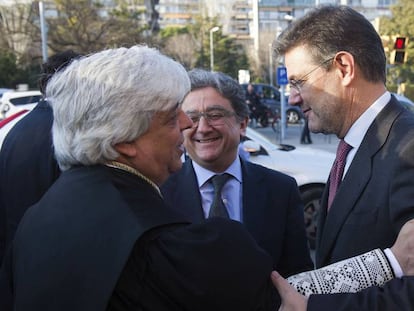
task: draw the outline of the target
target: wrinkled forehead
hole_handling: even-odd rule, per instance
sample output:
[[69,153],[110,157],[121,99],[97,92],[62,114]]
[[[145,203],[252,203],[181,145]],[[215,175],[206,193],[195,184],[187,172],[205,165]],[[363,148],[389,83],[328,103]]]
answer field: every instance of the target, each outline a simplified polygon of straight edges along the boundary
[[201,88],[193,90],[185,97],[182,107],[184,111],[189,110],[194,110],[203,111],[207,109],[215,107],[227,109],[227,110],[232,109],[232,106],[230,100],[222,96],[215,88],[211,87],[204,87],[206,88]]
[[285,65],[287,69],[287,73],[289,77],[294,76],[302,75],[307,69],[312,67],[317,63],[313,57],[306,46],[297,46],[287,51],[284,57]]

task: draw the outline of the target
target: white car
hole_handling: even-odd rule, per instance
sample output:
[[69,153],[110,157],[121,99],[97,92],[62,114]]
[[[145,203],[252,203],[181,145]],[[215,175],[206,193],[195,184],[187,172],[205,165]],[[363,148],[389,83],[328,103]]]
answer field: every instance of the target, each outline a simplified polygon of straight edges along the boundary
[[0,150],[1,148],[4,140],[11,128],[20,120],[31,110],[27,109],[23,109],[2,120],[0,120]]
[[33,108],[42,97],[41,91],[36,90],[34,91],[9,91],[4,93],[0,99],[0,120],[4,119],[22,110],[28,109],[29,110],[33,109]]
[[307,147],[297,147],[289,145],[277,145],[273,143],[254,129],[248,127],[245,139],[241,146],[250,154],[249,160],[254,163],[282,172],[295,178],[299,188],[304,205],[304,215],[307,234],[310,247],[314,249],[316,234],[316,220],[320,205],[320,199],[330,172],[331,167],[335,158],[335,153]]

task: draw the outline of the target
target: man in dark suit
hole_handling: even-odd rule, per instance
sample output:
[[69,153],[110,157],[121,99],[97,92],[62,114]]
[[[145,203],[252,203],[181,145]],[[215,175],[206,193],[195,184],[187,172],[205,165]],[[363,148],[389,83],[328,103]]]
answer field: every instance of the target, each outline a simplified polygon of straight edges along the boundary
[[[53,153],[51,130],[53,119],[53,113],[46,99],[42,99],[35,108],[14,126],[6,136],[0,152],[0,265],[6,248],[10,243],[20,220],[27,208],[37,202],[59,175],[60,171]],[[69,50],[51,56],[42,66],[42,73],[39,79],[39,86],[41,93],[45,96],[47,83],[54,73],[66,67],[72,60],[80,55]]]
[[270,256],[260,249],[240,222],[219,218],[209,219],[202,223],[193,224],[166,205],[158,186],[182,166],[183,142],[183,130],[192,126],[192,122],[181,108],[181,102],[190,89],[188,74],[183,66],[154,49],[142,45],[129,48],[109,49],[75,60],[66,68],[53,76],[47,87],[47,96],[53,110],[53,142],[56,159],[63,172],[38,202],[29,208],[21,220],[13,241],[7,251],[0,273],[0,310],[66,311],[79,310],[155,310],[159,311],[190,310],[246,310],[276,310],[270,299],[272,261]]
[[303,209],[297,185],[294,179],[284,174],[246,161],[237,155],[240,137],[244,135],[248,121],[248,108],[245,102],[243,89],[235,80],[223,73],[194,69],[189,72],[191,83],[191,91],[186,97],[183,103],[183,109],[193,121],[194,126],[184,131],[185,140],[184,145],[190,157],[179,172],[172,175],[162,187],[162,192],[165,199],[171,206],[195,222],[199,222],[210,216],[213,188],[209,179],[215,174],[229,173],[231,177],[225,184],[222,191],[222,198],[229,218],[242,222],[258,243],[273,259],[273,266],[286,276],[313,268],[308,249],[304,226]]
[[[328,181],[322,200],[317,236],[316,263],[318,267],[377,248],[384,249],[393,243],[404,223],[414,217],[414,116],[397,102],[385,88],[386,60],[380,37],[370,22],[360,14],[346,6],[329,6],[316,9],[294,23],[275,42],[276,54],[284,56],[291,86],[289,103],[300,106],[309,121],[309,127],[312,132],[335,133],[341,140],[338,149],[337,158]],[[333,296],[311,295],[306,310],[414,310],[414,278],[402,277],[385,284],[383,288],[372,288],[357,294],[345,294]],[[390,255],[390,262],[398,265]],[[400,271],[397,276],[401,277],[405,271]]]

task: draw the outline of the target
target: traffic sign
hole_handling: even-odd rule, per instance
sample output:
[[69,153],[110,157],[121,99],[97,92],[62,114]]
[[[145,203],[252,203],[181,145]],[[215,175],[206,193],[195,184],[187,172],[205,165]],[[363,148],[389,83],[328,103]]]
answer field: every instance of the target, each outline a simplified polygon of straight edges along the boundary
[[277,81],[278,85],[287,85],[288,83],[287,72],[286,67],[285,67],[282,66],[277,68]]

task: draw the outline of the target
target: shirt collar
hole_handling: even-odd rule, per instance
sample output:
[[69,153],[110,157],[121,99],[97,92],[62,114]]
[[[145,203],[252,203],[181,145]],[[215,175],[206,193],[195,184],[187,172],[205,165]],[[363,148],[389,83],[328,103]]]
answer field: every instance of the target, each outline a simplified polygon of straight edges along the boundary
[[[192,161],[192,162],[198,183],[200,187],[204,185],[212,176],[216,174],[216,173],[206,169],[198,164],[194,161]],[[228,168],[223,172],[221,173],[227,173],[229,174],[240,182],[242,182],[242,178],[241,165],[240,158],[237,156],[236,158]]]
[[358,149],[368,129],[374,120],[381,111],[387,104],[391,99],[391,94],[387,91],[379,97],[359,118],[355,121],[344,138],[345,141],[354,148],[354,150]]

